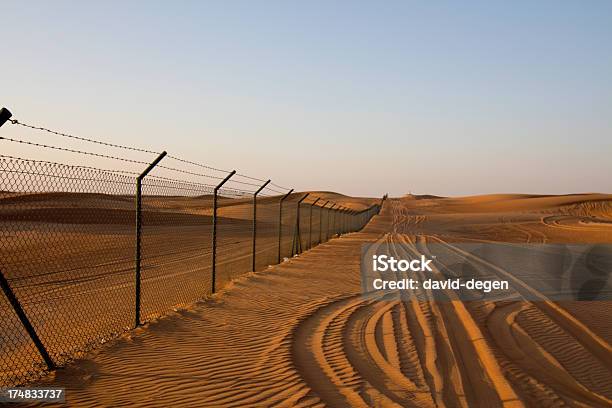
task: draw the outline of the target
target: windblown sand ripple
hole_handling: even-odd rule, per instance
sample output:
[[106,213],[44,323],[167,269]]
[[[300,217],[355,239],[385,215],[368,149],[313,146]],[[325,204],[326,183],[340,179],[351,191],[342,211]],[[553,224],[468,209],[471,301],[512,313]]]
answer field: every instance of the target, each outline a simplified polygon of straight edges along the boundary
[[[217,295],[130,333],[46,379],[45,384],[68,387],[67,399],[73,406],[315,406],[344,407],[397,406],[418,407],[503,406],[507,407],[534,406],[612,407],[612,350],[610,340],[609,302],[537,302],[515,301],[494,302],[472,301],[377,301],[360,295],[359,252],[363,243],[386,243],[401,255],[427,251],[430,244],[442,244],[475,265],[486,261],[463,253],[454,243],[471,240],[515,242],[612,242],[612,225],[584,223],[585,214],[568,214],[574,209],[596,208],[598,219],[611,220],[610,206],[599,197],[577,196],[557,198],[528,196],[491,196],[480,199],[407,198],[387,201],[382,212],[363,231],[334,239],[282,264],[237,279]],[[506,273],[500,265],[496,273]]]

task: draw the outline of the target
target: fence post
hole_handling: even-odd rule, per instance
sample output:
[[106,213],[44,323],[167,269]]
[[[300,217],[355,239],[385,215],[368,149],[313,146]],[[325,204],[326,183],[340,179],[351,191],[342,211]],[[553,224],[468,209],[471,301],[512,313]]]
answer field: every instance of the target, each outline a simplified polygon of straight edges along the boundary
[[328,200],[320,207],[319,225],[320,225],[319,232],[319,238],[318,245],[322,243],[322,228],[323,226],[322,222],[323,216],[323,211],[325,207],[329,202],[329,200]]
[[256,201],[257,196],[272,180],[267,180],[253,195],[253,226],[252,249],[252,271],[254,272],[256,268],[256,245],[257,223],[257,199]]
[[294,230],[294,234],[292,248],[292,256],[298,254],[302,252],[301,238],[300,229],[300,206],[303,201],[308,197],[310,193],[306,193],[297,203],[296,210],[297,211],[296,216],[296,226]]
[[311,202],[310,211],[309,230],[309,244],[308,249],[311,249],[312,247],[312,213],[313,207],[320,199],[321,198],[317,198],[312,204]]
[[236,170],[232,170],[214,189],[213,200],[213,217],[212,246],[212,263],[211,286],[211,293],[215,294],[216,286],[216,252],[217,230],[217,220],[218,198],[218,191],[236,172]]
[[3,107],[3,108],[0,109],[0,127],[8,120],[12,117],[12,113],[7,109]]
[[282,229],[282,211],[283,201],[293,192],[292,188],[288,193],[280,199],[279,204],[279,212],[278,233],[278,258],[277,263],[280,263],[281,259],[281,251]]
[[167,152],[163,151],[136,179],[136,243],[135,266],[135,327],[140,326],[141,302],[141,242],[142,220],[142,181],[147,174],[166,156]]
[[[338,204],[334,203],[333,202],[329,209],[328,214],[328,219],[326,235],[326,241],[329,241],[330,220],[330,217],[331,215],[335,222],[335,216],[332,216],[333,214],[333,208]],[[333,231],[333,227],[332,225],[332,229]]]
[[56,366],[47,351],[44,345],[40,339],[17,298],[11,288],[7,280],[0,269],[0,285],[6,297],[9,301],[15,312],[37,349],[47,366],[49,370],[53,370]]

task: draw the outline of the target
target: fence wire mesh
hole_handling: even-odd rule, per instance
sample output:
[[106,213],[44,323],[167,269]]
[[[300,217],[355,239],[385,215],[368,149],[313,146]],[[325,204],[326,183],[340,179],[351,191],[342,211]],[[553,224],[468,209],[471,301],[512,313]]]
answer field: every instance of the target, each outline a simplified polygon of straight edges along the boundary
[[[314,198],[299,203],[304,194],[294,193],[285,197],[281,187],[273,183],[263,187],[254,202],[253,194],[265,180],[237,173],[212,175],[160,164],[146,177],[141,166],[152,162],[124,158],[65,147],[52,147],[39,141],[26,146],[117,160],[133,167],[122,171],[0,155],[0,284],[0,387],[24,384],[39,378],[51,367],[64,365],[67,361],[123,332],[209,295],[236,277],[253,270],[258,271],[328,240],[341,231],[337,211],[320,207],[324,201],[312,206]],[[154,151],[111,144],[15,122],[21,128],[100,146],[147,153]],[[359,216],[346,232],[360,229],[380,207],[373,205]],[[196,166],[202,171],[225,172],[212,167],[169,156],[176,163]],[[216,266],[213,270],[213,225],[216,229]],[[15,142],[21,150],[24,144],[13,138],[2,138],[7,142]],[[216,224],[214,216],[215,190],[217,194]],[[225,178],[230,181],[222,187],[217,184]],[[141,180],[139,191],[137,177]]]
[[144,177],[142,189],[142,248],[141,257],[142,312],[141,319],[146,321],[163,314],[172,308],[186,305],[211,293],[212,215],[212,186],[159,179],[154,177]]
[[[1,195],[0,218],[2,232],[0,246],[0,268],[52,358],[58,364],[62,364],[68,357],[86,349],[129,327],[133,319],[134,299],[133,256],[134,252],[133,223],[133,179],[124,175],[96,170],[30,160],[0,158]],[[13,351],[0,353],[1,377],[3,383],[11,383],[5,374],[12,372],[13,380],[18,380],[15,372],[26,374],[32,362],[31,341],[12,317],[2,319],[2,347],[12,342]],[[3,317],[12,315],[4,308],[7,304],[3,298]]]
[[258,271],[264,269],[269,265],[273,265],[277,263],[278,236],[278,221],[279,201],[279,197],[262,197],[257,199],[256,255],[255,260],[255,270]]
[[220,190],[218,203],[217,250],[217,287],[221,287],[234,278],[251,270],[252,230],[252,217],[253,209],[252,198],[245,194],[237,193],[227,190]]

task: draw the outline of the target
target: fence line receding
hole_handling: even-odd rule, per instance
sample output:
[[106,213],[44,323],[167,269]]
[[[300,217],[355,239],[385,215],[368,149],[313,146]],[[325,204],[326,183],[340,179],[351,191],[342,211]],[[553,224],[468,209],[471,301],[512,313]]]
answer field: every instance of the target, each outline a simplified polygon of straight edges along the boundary
[[[109,143],[23,123],[12,118],[11,113],[3,107],[0,111],[0,213],[0,387],[24,384],[119,334],[213,293],[235,277],[250,271],[258,271],[326,241],[336,235],[360,230],[379,210],[382,203],[374,200],[360,209],[348,209],[332,201],[336,196],[296,193],[269,180],[217,168],[152,150]],[[6,154],[8,146],[17,153]]]

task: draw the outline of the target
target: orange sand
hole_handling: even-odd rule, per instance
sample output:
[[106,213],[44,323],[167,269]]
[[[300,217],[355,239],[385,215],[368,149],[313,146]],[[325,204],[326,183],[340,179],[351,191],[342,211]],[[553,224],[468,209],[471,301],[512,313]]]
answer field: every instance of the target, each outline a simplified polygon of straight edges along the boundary
[[[612,242],[612,196],[588,194],[560,196],[496,195],[458,198],[406,197],[387,201],[382,212],[362,231],[334,239],[282,264],[234,280],[220,294],[133,331],[48,377],[42,384],[67,387],[67,401],[74,406],[358,406],[445,406],[449,407],[472,406],[549,406],[612,407],[612,321],[609,317],[610,302],[418,302],[380,302],[360,297],[359,254],[362,243],[387,242],[397,246],[398,251],[426,251],[429,243],[442,243],[460,253],[452,244],[465,241],[542,242]],[[468,257],[469,262],[482,262]]]

